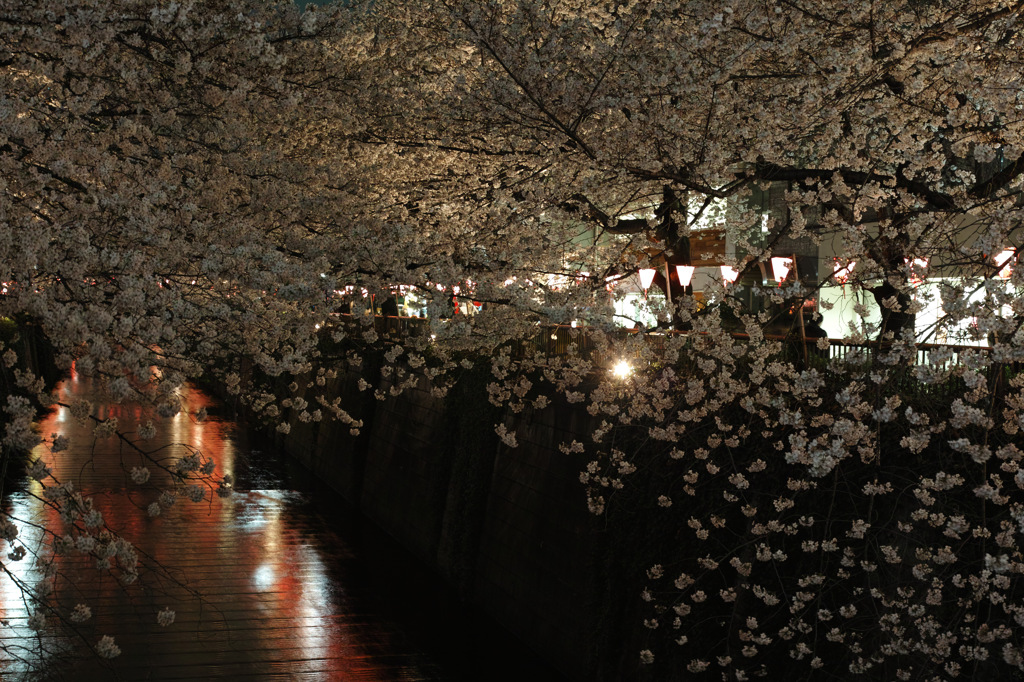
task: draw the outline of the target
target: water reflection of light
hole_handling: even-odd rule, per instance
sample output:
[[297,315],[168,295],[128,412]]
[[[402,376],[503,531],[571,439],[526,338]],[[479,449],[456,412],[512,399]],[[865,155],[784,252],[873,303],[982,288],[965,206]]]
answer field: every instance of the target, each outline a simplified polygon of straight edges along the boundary
[[276,578],[273,564],[265,563],[257,567],[253,574],[252,581],[255,587],[262,591],[270,590],[274,583]]
[[282,510],[282,505],[270,494],[276,491],[252,491],[247,496],[237,496],[235,509],[230,511],[235,526],[241,531],[252,533],[262,532],[265,540],[269,540],[280,527],[280,517]]
[[[332,642],[330,638],[325,638],[321,622],[332,615],[333,610],[331,598],[331,582],[319,552],[304,542],[301,546],[295,548],[296,562],[306,567],[306,575],[301,584],[301,595],[298,612],[300,627],[301,645],[311,657],[320,658],[329,656]],[[336,634],[335,639],[341,639],[340,634]]]
[[[152,597],[143,588],[122,586],[113,574],[96,572],[94,559],[74,553],[59,556],[55,600],[65,610],[80,602],[93,605],[95,622],[114,614],[123,619],[111,635],[133,635],[137,642],[122,642],[126,654],[164,656],[180,651],[178,641],[151,637],[155,611],[165,606],[177,609],[182,626],[187,622],[190,610],[196,632],[214,639],[225,623],[215,609],[194,609],[197,602],[191,587],[177,588],[173,582],[178,576],[201,593],[207,585],[236,592],[239,612],[250,610],[290,633],[286,643],[280,644],[270,635],[256,634],[261,646],[275,650],[275,655],[292,656],[296,650],[307,660],[333,661],[342,666],[358,665],[368,679],[379,679],[376,660],[363,649],[363,637],[347,627],[324,627],[344,615],[338,603],[337,573],[329,540],[325,540],[305,510],[307,497],[291,491],[269,490],[236,493],[234,497],[193,506],[183,500],[153,520],[143,510],[157,495],[154,488],[129,486],[131,498],[117,491],[128,482],[123,469],[144,462],[113,439],[94,439],[92,423],[81,424],[62,409],[53,410],[39,426],[46,439],[55,432],[69,438],[70,450],[52,455],[45,444],[36,449],[33,458],[42,456],[59,480],[73,482],[76,489],[90,493],[111,524],[138,547],[148,568],[166,567],[142,574],[140,585],[157,590]],[[141,445],[162,458],[174,442],[195,446],[202,431],[203,454],[216,460],[218,474],[233,473],[235,447],[229,434],[232,424],[213,418],[198,424],[189,415],[211,401],[200,392],[182,391],[185,413],[174,419],[160,419],[129,404],[102,413],[119,417],[119,427],[129,433],[151,416],[157,428],[156,438]],[[24,625],[33,608],[24,604],[21,592],[10,577],[0,580],[0,619],[8,619],[7,642],[36,642]],[[62,533],[66,530],[54,511],[30,494],[12,494],[5,501],[6,512]],[[0,557],[14,578],[33,584],[42,577],[29,558],[9,563],[1,546]],[[76,385],[66,382],[59,388],[62,403],[85,398],[101,403],[91,392],[91,380],[84,375]],[[44,555],[47,550],[41,531],[20,523],[20,541]],[[15,677],[22,668],[0,651],[0,678]],[[26,485],[34,496],[43,493],[38,481]],[[41,660],[37,651],[28,652],[33,661]],[[81,679],[102,679],[83,674]]]
[[182,413],[178,412],[171,420],[172,428],[172,442],[181,443],[185,442],[187,425],[189,424],[188,420],[182,419]]
[[[18,535],[14,546],[23,545],[29,552],[21,561],[14,561],[6,557],[2,557],[7,575],[0,583],[0,611],[3,619],[10,622],[18,634],[28,636],[30,631],[18,629],[25,626],[27,619],[35,609],[32,603],[23,592],[22,584],[29,590],[39,589],[43,583],[42,567],[37,564],[37,559],[42,560],[49,556],[49,546],[43,528],[60,529],[62,525],[53,509],[45,505],[40,499],[45,487],[38,481],[29,478],[26,485],[27,492],[10,494],[5,500],[4,511],[18,528]],[[49,434],[68,435],[67,409],[59,408],[52,412],[39,425],[40,432],[49,438]],[[54,463],[56,456],[51,453],[46,443],[41,443],[32,450],[28,459],[30,463],[40,459],[50,466]],[[0,553],[6,554],[13,548],[7,543],[1,543]]]
[[[0,558],[3,562],[6,574],[0,582],[0,612],[2,619],[11,624],[11,629],[4,628],[8,637],[13,634],[27,643],[32,641],[32,631],[27,629],[27,620],[37,608],[24,592],[23,587],[32,592],[50,584],[44,578],[41,562],[49,556],[48,539],[42,528],[61,528],[60,523],[55,512],[38,498],[43,493],[43,487],[38,481],[29,480],[26,486],[28,492],[9,494],[4,501],[4,511],[18,528],[18,535],[14,546],[23,545],[29,553],[18,562],[3,556],[13,549],[7,542],[0,544]],[[47,464],[53,461],[48,448],[42,444],[33,449],[29,461],[42,457]],[[41,424],[50,432],[57,430],[55,413]],[[4,646],[5,659],[10,660],[11,650]],[[47,654],[34,652],[45,660]]]
[[[0,580],[0,605],[5,620],[17,620],[21,618],[27,618],[31,611],[27,608],[21,590],[14,581],[24,582],[33,587],[40,574],[33,566],[34,562],[31,554],[19,561],[12,561],[4,557],[5,568],[13,580]],[[33,497],[23,494],[15,494],[10,497],[10,506],[8,512],[19,529],[17,543],[42,554],[47,550],[42,546],[43,534],[40,529],[21,522],[23,520],[37,521],[40,515],[42,503]],[[8,545],[4,542],[3,549],[4,554],[8,551]],[[40,485],[33,481],[33,487]]]
[[262,545],[263,549],[268,556],[276,557],[280,557],[285,546],[282,537],[282,533],[286,525],[282,518],[282,514],[285,508],[281,503],[275,503],[266,510],[266,522],[263,533]]

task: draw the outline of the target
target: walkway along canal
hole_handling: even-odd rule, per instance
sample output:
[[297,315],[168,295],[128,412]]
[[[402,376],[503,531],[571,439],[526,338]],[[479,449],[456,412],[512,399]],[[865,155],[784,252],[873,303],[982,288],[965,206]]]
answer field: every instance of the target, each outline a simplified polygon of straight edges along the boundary
[[[96,570],[95,560],[75,552],[59,557],[53,587],[58,612],[66,617],[79,603],[89,606],[92,616],[82,624],[55,626],[59,619],[51,612],[41,636],[27,627],[32,608],[11,579],[37,586],[44,579],[30,553],[47,551],[32,523],[60,527],[37,495],[42,488],[34,481],[4,496],[5,509],[20,522],[21,539],[31,555],[18,562],[4,561],[10,574],[0,581],[2,617],[0,675],[3,679],[249,679],[405,681],[426,680],[555,680],[559,678],[505,632],[455,602],[441,583],[324,489],[311,492],[300,476],[290,475],[263,439],[217,417],[217,408],[201,391],[191,390],[184,397],[187,412],[157,422],[157,437],[146,444],[170,461],[187,453],[186,444],[215,459],[218,474],[230,473],[237,479],[234,496],[193,503],[183,498],[154,518],[145,509],[159,496],[157,468],[147,485],[133,485],[126,471],[145,462],[113,438],[98,440],[63,408],[53,411],[41,425],[41,433],[68,436],[72,448],[56,457],[41,449],[56,478],[89,493],[109,526],[134,543],[142,565],[138,582],[124,587],[113,574]],[[117,416],[121,430],[130,431],[149,418],[136,405],[98,406],[99,418]],[[89,380],[73,376],[58,387],[62,403],[90,396]],[[108,662],[90,652],[103,635],[112,635],[122,653]],[[175,622],[165,627],[158,624],[158,611],[174,609]],[[198,424],[191,415],[205,405],[213,416]]]

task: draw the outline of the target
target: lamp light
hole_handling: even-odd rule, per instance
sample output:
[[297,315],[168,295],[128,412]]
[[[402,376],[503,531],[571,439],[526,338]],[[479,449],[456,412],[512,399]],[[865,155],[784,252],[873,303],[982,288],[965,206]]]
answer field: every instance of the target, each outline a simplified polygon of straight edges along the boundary
[[675,265],[679,283],[684,288],[690,285],[691,280],[695,270],[694,266],[684,265]]
[[998,279],[1010,279],[1012,268],[1011,262],[1016,254],[1016,251],[1012,249],[1006,249],[995,255],[993,259],[996,266],[1000,268],[996,276]]
[[911,261],[909,258],[904,258],[904,262],[908,265],[910,265],[910,282],[916,285],[920,284],[925,280],[920,276],[915,271],[923,271],[927,270],[929,262],[927,258],[915,258]]
[[723,279],[727,283],[734,283],[738,279],[739,273],[736,269],[727,265],[723,265],[720,267]]
[[646,290],[650,287],[653,282],[654,277],[656,273],[656,269],[646,268],[639,269],[640,282],[643,289]]
[[793,257],[772,257],[771,261],[773,276],[777,283],[781,286],[782,282],[786,279],[793,267]]
[[844,267],[837,258],[834,263],[834,272],[833,277],[839,284],[844,285],[848,280],[856,264],[856,261],[849,261]]

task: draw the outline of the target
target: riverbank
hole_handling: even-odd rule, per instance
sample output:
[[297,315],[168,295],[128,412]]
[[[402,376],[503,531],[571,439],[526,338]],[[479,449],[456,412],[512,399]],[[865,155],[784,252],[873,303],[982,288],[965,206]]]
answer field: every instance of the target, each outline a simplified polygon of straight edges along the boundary
[[[416,387],[378,401],[371,391],[359,391],[360,378],[375,384],[386,394],[389,386],[368,362],[364,370],[342,373],[318,391],[341,398],[351,415],[365,424],[357,436],[340,423],[305,423],[292,418],[289,436],[276,438],[280,447],[444,580],[459,599],[493,618],[571,680],[620,679],[636,671],[637,639],[623,625],[637,622],[633,605],[640,590],[635,564],[641,557],[622,557],[614,548],[630,547],[604,519],[588,513],[583,487],[578,483],[579,462],[559,451],[560,443],[583,439],[593,426],[585,410],[562,403],[512,416],[483,401],[486,373],[467,371],[444,399],[434,396],[425,377]],[[494,424],[501,422],[518,435],[519,447],[510,450],[494,433]]]
[[263,441],[265,437],[259,430],[242,430],[239,437],[242,449],[251,444],[253,465],[243,477],[241,483],[278,487],[284,483],[307,496],[309,506],[344,539],[358,558],[358,581],[370,585],[375,594],[373,608],[398,624],[417,649],[424,651],[445,671],[445,680],[472,682],[485,678],[490,682],[556,682],[565,679],[518,638],[512,635],[481,610],[468,603],[427,564],[400,544],[337,492],[331,485],[281,448]]
[[[179,458],[198,449],[215,462],[216,476],[231,474],[236,480],[235,494],[194,503],[182,498],[153,517],[146,506],[160,496],[159,471],[146,483],[129,482],[126,470],[148,464],[140,454],[121,449],[116,438],[93,438],[92,426],[71,418],[66,407],[54,409],[39,423],[42,430],[65,437],[71,446],[54,457],[41,445],[34,453],[51,465],[55,479],[87,494],[110,527],[131,543],[140,557],[138,579],[125,586],[115,569],[97,571],[93,557],[73,552],[56,555],[54,575],[29,560],[9,565],[26,586],[47,584],[50,596],[46,631],[37,635],[27,624],[35,606],[13,580],[0,581],[0,606],[4,607],[5,625],[0,635],[0,676],[4,679],[345,679],[381,682],[463,682],[561,679],[501,630],[472,611],[458,609],[443,584],[286,456],[269,447],[262,435],[239,427],[207,396],[189,386],[181,391],[182,413],[158,423],[154,437],[143,445],[160,457]],[[24,491],[6,492],[2,510],[20,526],[19,540],[31,548],[47,546],[44,526],[53,520],[38,481],[29,481]],[[92,380],[74,373],[55,389],[62,402],[97,399]],[[129,433],[149,417],[141,406],[126,403],[99,407],[101,416],[115,417]],[[103,636],[113,637],[121,653],[111,660],[99,658],[88,648]],[[85,623],[69,620],[66,611],[78,604],[87,605],[93,613]],[[156,614],[167,607],[177,614],[172,624],[160,624]],[[201,409],[210,416],[201,422],[190,417]]]

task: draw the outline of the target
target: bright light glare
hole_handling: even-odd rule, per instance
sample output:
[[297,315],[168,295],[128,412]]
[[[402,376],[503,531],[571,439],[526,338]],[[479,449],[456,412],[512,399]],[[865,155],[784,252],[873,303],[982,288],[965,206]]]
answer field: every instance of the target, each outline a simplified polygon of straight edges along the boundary
[[834,279],[839,283],[843,285],[847,282],[856,264],[856,261],[850,261],[845,266],[840,263],[838,259],[835,259],[834,266]]
[[930,261],[926,258],[915,258],[911,261],[908,257],[903,259],[906,264],[911,266],[909,279],[912,284],[921,284],[925,279],[921,276],[927,269]]
[[1000,269],[996,276],[1001,279],[1010,279],[1012,269],[1010,261],[1015,256],[1016,252],[1010,248],[1002,251],[994,257],[995,263]]
[[626,378],[632,371],[631,365],[625,360],[620,360],[612,369],[613,374],[618,378]]
[[787,277],[793,266],[793,258],[787,257],[771,257],[771,264],[773,272],[773,276],[777,283],[781,284]]
[[640,282],[643,289],[649,289],[657,272],[654,269],[646,268],[639,269]]
[[676,265],[677,275],[680,285],[684,287],[689,286],[692,279],[693,274],[695,270],[694,266],[680,265]]

